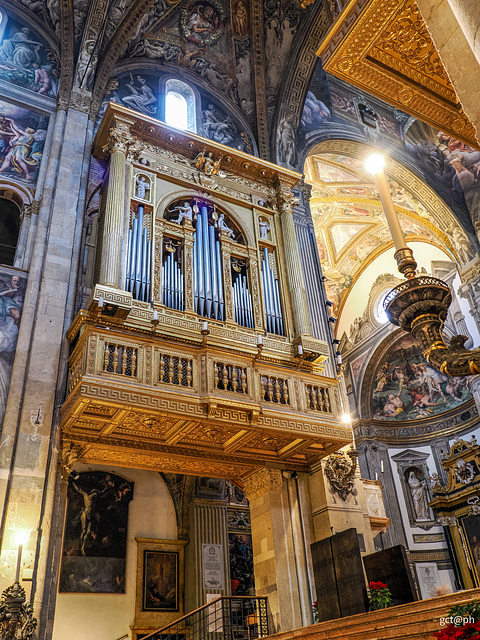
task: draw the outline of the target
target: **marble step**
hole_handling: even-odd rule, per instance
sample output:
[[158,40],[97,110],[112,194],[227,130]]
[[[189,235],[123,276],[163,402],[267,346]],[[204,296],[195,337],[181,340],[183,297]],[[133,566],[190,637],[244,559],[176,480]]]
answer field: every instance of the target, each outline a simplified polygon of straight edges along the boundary
[[389,608],[325,622],[271,636],[272,640],[417,640],[434,640],[433,632],[440,630],[440,619],[445,617],[448,610],[451,606],[475,600],[480,600],[480,589],[472,589],[448,595]]

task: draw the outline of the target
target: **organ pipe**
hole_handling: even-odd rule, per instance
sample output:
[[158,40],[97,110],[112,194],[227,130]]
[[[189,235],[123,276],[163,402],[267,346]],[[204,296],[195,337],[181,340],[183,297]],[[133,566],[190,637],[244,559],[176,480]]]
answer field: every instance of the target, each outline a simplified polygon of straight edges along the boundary
[[217,231],[213,225],[209,223],[208,204],[201,203],[197,214],[196,227],[194,234],[194,287],[195,309],[198,314],[205,317],[223,320],[225,307],[224,299],[222,270],[221,249]]
[[176,310],[183,311],[184,307],[183,277],[181,263],[181,253],[177,257],[178,244],[176,248],[170,239],[166,238],[166,249],[162,271],[162,296],[163,304],[168,307]]
[[264,294],[265,310],[267,331],[279,335],[284,335],[283,320],[278,281],[275,276],[275,272],[270,263],[270,256],[268,248],[264,247],[264,258],[262,264],[262,282]]
[[133,219],[132,228],[128,230],[127,236],[126,257],[126,290],[131,292],[135,299],[147,302],[150,302],[151,276],[151,240],[148,240],[148,231],[144,224],[144,206],[139,204],[137,216]]

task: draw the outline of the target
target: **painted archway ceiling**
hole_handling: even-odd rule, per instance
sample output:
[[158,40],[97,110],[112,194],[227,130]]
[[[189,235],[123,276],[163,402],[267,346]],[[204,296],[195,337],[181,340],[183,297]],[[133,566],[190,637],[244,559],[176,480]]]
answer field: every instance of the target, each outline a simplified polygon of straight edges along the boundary
[[474,128],[464,113],[433,43],[415,0],[361,0],[348,3],[322,42],[317,54],[321,56],[325,70],[333,75],[446,132],[474,147],[479,147]]
[[[312,184],[311,208],[328,297],[334,304],[335,313],[341,313],[349,292],[355,283],[370,264],[393,248],[391,236],[376,189],[364,168],[362,158],[347,154],[340,149],[348,147],[349,143],[338,141],[331,141],[322,146],[339,149],[313,154],[307,160],[305,170],[306,180]],[[403,169],[403,180],[387,176],[406,241],[424,242],[446,250],[458,262],[456,249],[451,240],[453,227],[462,233],[452,214],[445,205],[439,210],[440,199],[430,199],[430,189],[416,180],[410,180],[410,186],[405,185],[407,174]],[[361,153],[361,145],[351,143],[357,153]],[[374,280],[364,290],[367,297]]]

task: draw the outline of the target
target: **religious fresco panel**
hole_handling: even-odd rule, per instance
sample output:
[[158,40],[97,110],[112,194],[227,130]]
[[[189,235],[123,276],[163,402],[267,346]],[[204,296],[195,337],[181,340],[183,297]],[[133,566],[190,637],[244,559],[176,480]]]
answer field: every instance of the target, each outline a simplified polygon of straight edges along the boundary
[[59,72],[59,60],[55,51],[49,48],[36,31],[6,14],[2,10],[0,26],[0,79],[14,84],[39,94],[51,97],[55,97],[57,93]]
[[[106,108],[109,100],[149,116],[162,119],[164,112],[162,101],[164,94],[160,89],[163,74],[155,74],[151,72],[139,70],[118,74],[116,78],[111,78],[107,87],[107,92],[99,114],[97,125]],[[227,111],[224,105],[220,106],[217,100],[197,87],[200,95],[199,113],[197,119],[197,133],[216,142],[241,150],[247,153],[255,153],[250,135],[235,116]],[[218,82],[225,89],[227,80],[217,77]],[[211,81],[213,72],[206,69],[206,75]]]
[[74,593],[125,593],[125,569],[129,502],[133,497],[133,483],[115,474],[101,471],[78,473],[74,471],[69,476],[67,499],[67,509],[60,580],[60,591]]
[[[3,268],[0,271],[0,426],[3,424],[11,377],[24,301],[27,279],[13,269]],[[0,451],[0,467],[5,468],[3,457]],[[4,239],[7,231],[0,228],[0,233]]]
[[48,117],[31,110],[17,106],[4,100],[0,100],[0,182],[1,174],[30,189],[33,194],[41,162],[48,125]]
[[467,378],[450,377],[439,372],[430,365],[423,356],[421,346],[409,335],[405,335],[391,347],[376,368],[374,376],[374,384],[371,402],[371,412],[373,417],[377,419],[398,421],[415,420],[436,416],[459,406],[472,397],[467,385]]

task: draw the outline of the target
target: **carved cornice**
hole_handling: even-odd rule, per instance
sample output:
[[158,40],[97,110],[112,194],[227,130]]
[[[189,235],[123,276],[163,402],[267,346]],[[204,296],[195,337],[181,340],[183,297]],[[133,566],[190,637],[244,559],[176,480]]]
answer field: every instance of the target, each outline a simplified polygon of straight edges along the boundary
[[276,469],[262,468],[255,473],[244,480],[244,492],[250,503],[262,497],[268,493],[281,491],[283,480],[281,471]]
[[354,3],[350,3],[330,30],[317,53],[321,57],[326,71],[339,78],[446,132],[474,147],[478,147],[475,131],[461,107],[414,0],[372,0],[356,20],[350,18],[359,15]]
[[[125,118],[132,121],[130,132],[145,148],[152,147],[163,149],[163,155],[171,154],[169,159],[179,164],[188,165],[189,169],[185,174],[192,182],[192,162],[201,152],[211,153],[216,160],[221,160],[221,170],[219,177],[224,171],[226,179],[229,174],[272,187],[279,181],[292,189],[301,178],[300,174],[259,159],[253,156],[206,139],[190,132],[174,129],[160,121],[135,112],[120,105],[109,103],[95,138],[93,146],[93,152],[96,157],[105,157],[105,149],[113,120]],[[209,189],[215,186],[204,184],[204,188]]]

